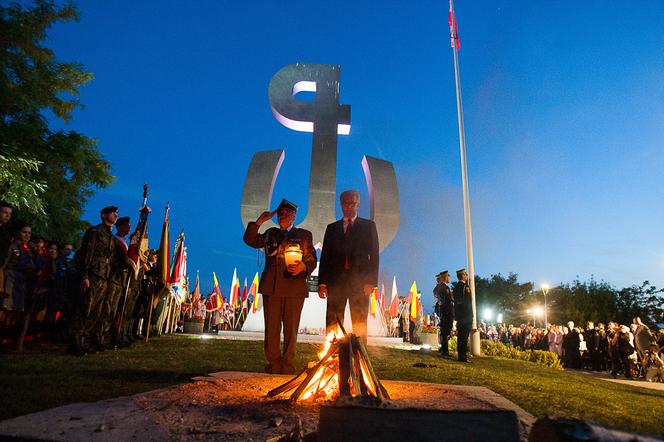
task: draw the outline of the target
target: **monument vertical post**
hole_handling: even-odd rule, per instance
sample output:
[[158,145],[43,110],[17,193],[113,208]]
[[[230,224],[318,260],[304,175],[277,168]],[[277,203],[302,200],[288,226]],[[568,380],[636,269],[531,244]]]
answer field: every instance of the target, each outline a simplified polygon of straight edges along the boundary
[[458,57],[459,39],[458,41],[458,29],[453,7],[453,0],[450,0],[449,20],[450,30],[451,46],[453,50],[457,107],[462,176],[465,230],[466,238],[466,249],[469,280],[471,292],[472,314],[472,329],[470,339],[470,350],[472,355],[476,356],[480,355],[480,339],[479,332],[477,328],[477,311],[475,291],[475,286],[471,220],[467,167],[463,113],[460,79]]

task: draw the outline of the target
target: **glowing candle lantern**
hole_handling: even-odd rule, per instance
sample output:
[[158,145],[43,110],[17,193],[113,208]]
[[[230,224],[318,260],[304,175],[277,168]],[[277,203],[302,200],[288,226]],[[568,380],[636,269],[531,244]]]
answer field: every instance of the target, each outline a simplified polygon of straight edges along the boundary
[[299,245],[300,244],[292,244],[287,246],[284,252],[284,255],[286,266],[295,265],[299,264],[302,259],[303,253]]

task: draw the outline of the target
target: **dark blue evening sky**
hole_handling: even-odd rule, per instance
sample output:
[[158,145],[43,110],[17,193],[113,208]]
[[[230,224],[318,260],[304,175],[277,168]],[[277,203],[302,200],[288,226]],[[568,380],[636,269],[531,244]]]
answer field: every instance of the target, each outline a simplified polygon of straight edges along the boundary
[[[381,279],[388,288],[395,273],[401,294],[416,279],[429,309],[435,272],[465,267],[464,231],[453,66],[447,22],[447,1],[349,1],[307,2],[163,1],[85,1],[80,3],[81,22],[55,26],[49,43],[62,59],[80,61],[96,78],[81,90],[84,107],[66,127],[99,139],[99,148],[112,165],[116,184],[96,194],[87,207],[86,218],[96,223],[101,206],[119,204],[122,215],[137,216],[143,182],[151,184],[150,246],[157,247],[165,203],[170,200],[172,242],[180,229],[186,229],[191,279],[200,268],[204,289],[212,287],[212,271],[216,271],[226,295],[234,267],[250,280],[257,268],[257,253],[243,244],[240,210],[242,187],[251,157],[255,151],[286,148],[286,158],[276,185],[274,199],[287,198],[300,204],[299,221],[306,215],[311,135],[284,128],[271,114],[266,93],[270,77],[282,67],[298,61],[341,65],[341,103],[351,105],[351,134],[339,138],[337,189],[358,188],[363,196],[361,215],[368,215],[368,198],[360,161],[365,154],[394,162],[401,195],[401,225],[396,238],[381,256]],[[460,64],[464,104],[477,275],[517,272],[522,280],[554,284],[592,276],[622,287],[647,280],[664,286],[664,258],[662,186],[664,123],[664,3],[658,0],[635,2],[583,1],[458,1],[456,6],[461,38]]]

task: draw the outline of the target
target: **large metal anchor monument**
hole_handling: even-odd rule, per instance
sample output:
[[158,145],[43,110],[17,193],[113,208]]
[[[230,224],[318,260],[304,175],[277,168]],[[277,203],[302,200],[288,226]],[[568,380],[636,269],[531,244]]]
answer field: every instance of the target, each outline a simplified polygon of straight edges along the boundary
[[[308,211],[306,217],[299,226],[312,232],[315,243],[322,242],[326,226],[335,220],[336,190],[337,135],[350,135],[350,105],[339,104],[340,78],[340,67],[336,65],[310,64],[297,63],[286,66],[278,71],[270,81],[268,93],[272,112],[280,123],[293,130],[313,133],[309,191]],[[400,222],[399,196],[393,163],[364,155],[362,164],[370,198],[370,217],[376,222],[381,251],[393,240]],[[274,186],[285,157],[284,149],[255,152],[249,167],[243,190],[241,209],[241,216],[244,224],[254,220],[265,210],[270,207]],[[315,92],[317,98],[312,102],[299,100],[294,96],[302,91]],[[272,221],[264,223],[265,229],[275,225]]]

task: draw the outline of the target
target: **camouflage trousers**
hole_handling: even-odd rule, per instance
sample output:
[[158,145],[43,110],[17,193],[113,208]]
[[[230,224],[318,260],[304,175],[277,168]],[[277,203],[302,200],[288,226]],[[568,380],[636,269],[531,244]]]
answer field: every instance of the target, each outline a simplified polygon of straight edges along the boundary
[[73,304],[73,315],[70,327],[70,335],[76,338],[80,338],[90,336],[95,332],[101,320],[104,300],[107,291],[108,281],[102,278],[91,275],[89,278],[90,286],[85,292],[80,294]]
[[107,288],[103,303],[100,321],[98,325],[97,333],[99,337],[110,333],[114,325],[119,304],[124,295],[125,286],[113,282],[109,282]]

